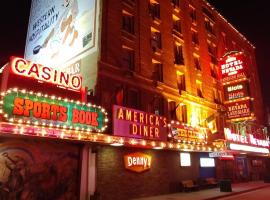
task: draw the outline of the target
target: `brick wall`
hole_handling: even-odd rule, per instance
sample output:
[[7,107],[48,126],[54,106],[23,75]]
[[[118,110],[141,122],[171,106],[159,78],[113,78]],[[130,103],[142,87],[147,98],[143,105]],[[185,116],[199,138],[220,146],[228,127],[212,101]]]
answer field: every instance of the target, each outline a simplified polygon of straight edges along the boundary
[[[155,195],[170,193],[179,191],[179,184],[181,180],[192,179],[197,179],[199,175],[199,169],[198,154],[192,152],[191,156],[192,167],[180,167],[179,151],[150,150],[133,148],[100,146],[97,152],[97,190],[100,195],[100,199],[105,200],[123,200]],[[129,171],[124,168],[124,155],[134,152],[141,152],[152,156],[152,165],[150,170],[140,173]]]

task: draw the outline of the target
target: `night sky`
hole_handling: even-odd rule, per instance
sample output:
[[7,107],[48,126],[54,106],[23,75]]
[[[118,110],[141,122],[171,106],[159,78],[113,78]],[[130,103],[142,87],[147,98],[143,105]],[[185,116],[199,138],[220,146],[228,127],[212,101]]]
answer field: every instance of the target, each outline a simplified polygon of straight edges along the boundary
[[[270,105],[270,60],[269,62],[270,54],[270,13],[267,0],[207,0],[211,4],[237,29],[256,47],[257,64],[260,76],[260,77],[265,105]],[[10,56],[13,55],[23,57],[26,37],[29,13],[30,13],[30,0],[9,0],[5,1],[5,5],[1,8],[7,10],[0,12],[1,33],[0,42],[0,67],[8,61]]]

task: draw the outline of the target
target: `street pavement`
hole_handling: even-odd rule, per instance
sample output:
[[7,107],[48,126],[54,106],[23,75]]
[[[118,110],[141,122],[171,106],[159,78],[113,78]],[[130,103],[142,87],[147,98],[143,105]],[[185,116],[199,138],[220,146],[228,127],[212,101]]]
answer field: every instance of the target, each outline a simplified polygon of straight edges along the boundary
[[232,197],[221,198],[218,200],[256,200],[254,199],[259,200],[269,200],[270,198],[270,188],[262,188],[264,189],[260,189],[253,191],[249,192],[231,196]]
[[[208,189],[192,192],[186,192],[176,193],[164,195],[150,197],[134,199],[135,200],[210,200],[230,198],[234,199],[234,197],[240,196],[243,194],[249,194],[249,193],[253,194],[254,190],[255,191],[263,190],[263,194],[264,194],[268,192],[269,199],[268,197],[261,199],[264,200],[270,200],[270,188],[270,183],[265,183],[261,181],[255,181],[257,182],[252,182],[242,183],[232,184],[232,192],[220,192],[220,188]],[[244,196],[243,200],[244,199],[251,199]],[[256,197],[252,199],[261,200]],[[237,200],[239,200],[238,197]],[[263,187],[264,189],[262,190]]]

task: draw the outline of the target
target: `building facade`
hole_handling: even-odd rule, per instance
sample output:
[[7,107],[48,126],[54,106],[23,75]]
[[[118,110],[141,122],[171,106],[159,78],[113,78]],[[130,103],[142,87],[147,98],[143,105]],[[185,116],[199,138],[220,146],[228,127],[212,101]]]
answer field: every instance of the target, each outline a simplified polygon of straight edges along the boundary
[[[97,0],[95,5],[100,9],[100,19],[94,20],[101,22],[96,31],[101,34],[98,41],[99,57],[95,51],[92,56],[91,65],[95,64],[93,60],[98,56],[96,83],[93,90],[72,91],[67,87],[69,76],[18,58],[13,59],[2,75],[1,95],[3,99],[1,113],[1,133],[4,139],[0,146],[2,171],[1,182],[12,190],[18,189],[16,196],[30,194],[38,199],[40,195],[46,194],[51,199],[63,198],[72,199],[130,199],[181,191],[180,182],[186,180],[196,181],[212,177],[220,179],[228,178],[234,181],[259,180],[263,178],[269,153],[269,141],[262,128],[264,123],[263,114],[263,107],[255,56],[255,47],[209,4],[203,0]],[[232,85],[233,89],[244,80],[222,81],[221,60],[235,54],[244,55],[245,78],[248,95],[229,98],[224,89]],[[249,100],[248,115],[228,118],[228,105],[242,101]],[[50,112],[54,119],[46,119],[40,114],[37,100],[74,109],[68,113],[55,107]],[[25,109],[37,109],[32,112],[20,112],[21,103],[9,100],[16,94],[32,101],[31,107],[29,101]],[[17,84],[34,90],[29,92],[13,89]],[[234,146],[245,144],[246,149],[232,149],[231,142]],[[226,155],[210,159],[209,152]],[[48,76],[58,76],[60,81],[53,80],[48,84]],[[91,75],[84,68],[82,76],[91,79]],[[15,187],[10,184],[12,178],[20,180]],[[6,197],[12,197],[12,192],[5,192]],[[18,173],[16,177],[11,177],[13,171]],[[85,58],[82,66],[88,66]],[[10,113],[10,107],[18,111]],[[84,38],[84,42],[88,43],[89,37]],[[40,46],[36,54],[44,48]],[[14,71],[10,75],[9,67]],[[15,77],[17,81],[9,81]]]

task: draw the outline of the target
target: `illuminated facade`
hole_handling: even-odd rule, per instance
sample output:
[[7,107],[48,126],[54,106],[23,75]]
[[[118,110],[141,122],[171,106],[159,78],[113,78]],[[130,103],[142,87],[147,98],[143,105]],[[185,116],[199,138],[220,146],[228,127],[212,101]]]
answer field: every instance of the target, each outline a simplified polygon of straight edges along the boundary
[[204,1],[180,1],[176,0],[170,1],[145,0],[140,2],[129,0],[123,0],[118,2],[108,1],[104,2],[103,17],[102,50],[99,65],[99,79],[96,90],[101,104],[110,110],[113,104],[122,105],[165,116],[170,120],[175,120],[195,127],[200,126],[210,128],[213,134],[213,139],[224,138],[223,129],[226,124],[226,118],[224,114],[224,97],[222,85],[219,79],[220,75],[218,60],[226,53],[235,50],[244,52],[248,61],[247,68],[249,75],[249,83],[253,107],[250,108],[256,123],[263,124],[262,102],[254,52],[255,47],[220,15],[213,7]]
[[[250,170],[257,175],[263,171],[264,159],[262,155],[269,154],[269,139],[253,133],[253,124],[263,124],[262,104],[253,46],[216,11],[204,0],[136,0],[106,1],[84,0],[92,5],[91,10],[96,12],[77,16],[76,21],[85,22],[85,16],[96,16],[93,30],[83,38],[83,42],[94,45],[98,51],[86,57],[75,57],[76,62],[68,66],[53,67],[14,57],[4,70],[2,75],[0,110],[0,131],[4,139],[0,144],[2,169],[12,169],[10,162],[19,167],[25,162],[32,173],[25,173],[25,181],[28,174],[34,177],[52,177],[52,181],[46,178],[31,182],[33,188],[45,184],[49,188],[36,188],[42,194],[50,188],[47,198],[54,199],[54,194],[77,199],[90,199],[124,199],[179,192],[179,181],[196,180],[209,177],[238,179],[238,175],[244,177]],[[240,152],[246,154],[250,152],[257,153],[251,160],[256,168],[244,169],[247,164],[245,158],[239,158]],[[64,12],[66,19],[58,18],[64,32],[69,12]],[[52,46],[43,44],[34,48],[38,53]],[[4,177],[0,176],[8,187],[11,173]],[[237,57],[227,57],[228,53],[237,51]],[[85,26],[76,26],[80,34]],[[237,76],[238,80],[232,80],[231,76]],[[242,69],[247,73],[241,77]],[[94,78],[86,84],[84,80]],[[223,173],[237,173],[231,176]],[[247,129],[244,135],[238,134]],[[94,33],[99,37],[92,38]],[[41,60],[47,58],[40,56]],[[76,73],[66,74],[72,71]]]

